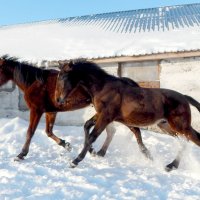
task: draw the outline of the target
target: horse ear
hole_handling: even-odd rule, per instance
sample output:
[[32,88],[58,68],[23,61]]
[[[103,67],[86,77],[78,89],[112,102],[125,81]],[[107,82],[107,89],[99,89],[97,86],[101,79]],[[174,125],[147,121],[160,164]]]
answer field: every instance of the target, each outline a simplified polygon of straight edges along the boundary
[[65,63],[62,69],[66,72],[71,71],[73,67],[74,62],[72,61],[74,60],[71,60],[67,63]]
[[59,66],[58,67],[61,71],[64,65],[64,62],[62,61],[58,61]]

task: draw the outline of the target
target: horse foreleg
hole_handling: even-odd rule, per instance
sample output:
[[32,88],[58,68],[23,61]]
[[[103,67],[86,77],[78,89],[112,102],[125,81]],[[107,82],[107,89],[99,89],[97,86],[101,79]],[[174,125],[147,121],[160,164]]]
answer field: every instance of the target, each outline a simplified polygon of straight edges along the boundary
[[[105,155],[108,148],[111,142],[115,132],[116,132],[116,130],[113,125],[114,124],[109,124],[106,128],[107,136],[105,141],[103,145],[100,150],[96,153],[96,152],[92,146],[91,147],[89,150],[90,153],[94,155],[98,154],[96,155],[103,157]],[[94,115],[91,119],[86,122],[84,126],[85,138],[85,143],[86,141],[89,136],[90,129],[91,129],[93,125],[94,127],[97,117],[97,115]]]
[[73,160],[71,164],[71,167],[75,167],[79,164],[78,163],[82,161],[91,147],[92,143],[96,141],[96,140],[102,132],[110,122],[111,121],[109,121],[104,118],[106,117],[102,115],[99,117],[98,115],[98,118],[95,124],[94,128],[91,133],[91,134],[86,136],[87,138],[85,140],[84,146],[81,152],[76,159]]
[[103,145],[99,151],[98,150],[97,155],[102,157],[105,156],[107,150],[111,142],[116,131],[115,127],[114,127],[113,123],[110,123],[106,128],[107,136],[105,141]]
[[149,151],[144,144],[142,140],[140,129],[135,127],[129,127],[130,130],[134,133],[137,140],[137,142],[139,146],[140,151],[142,152],[145,157],[151,160],[153,160],[153,159],[150,152]]
[[34,110],[30,110],[30,120],[29,125],[26,136],[26,140],[21,152],[17,157],[15,160],[23,160],[26,155],[28,154],[29,150],[30,143],[32,138],[34,134],[38,124],[42,115],[42,112]]
[[66,141],[59,138],[55,135],[54,136],[53,129],[53,128],[55,121],[57,113],[55,112],[49,112],[44,114],[46,114],[46,132],[47,136],[54,140],[57,144],[63,147],[69,151],[71,151],[72,148],[69,142],[64,142]]
[[[92,127],[93,126],[94,126],[96,121],[97,115],[95,115],[87,121],[86,122],[84,125],[84,129],[85,137],[84,145],[86,145],[86,143],[89,137],[90,131],[90,130]],[[96,152],[92,146],[91,144],[89,151],[92,155],[96,155]]]

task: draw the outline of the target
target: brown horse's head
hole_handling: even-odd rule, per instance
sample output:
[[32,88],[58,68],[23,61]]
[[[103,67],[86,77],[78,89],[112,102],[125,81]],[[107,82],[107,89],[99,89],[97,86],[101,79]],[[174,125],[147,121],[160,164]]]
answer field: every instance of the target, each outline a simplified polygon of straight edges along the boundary
[[55,99],[57,103],[61,105],[65,103],[67,100],[68,95],[72,92],[72,91],[78,84],[78,80],[74,74],[72,68],[73,70],[73,62],[71,61],[72,62],[62,63],[59,62],[60,67],[60,71],[57,78],[55,94]]
[[4,58],[0,58],[0,86],[1,86],[8,82],[11,78],[8,70],[6,70],[6,65],[5,67],[6,63],[6,60]]

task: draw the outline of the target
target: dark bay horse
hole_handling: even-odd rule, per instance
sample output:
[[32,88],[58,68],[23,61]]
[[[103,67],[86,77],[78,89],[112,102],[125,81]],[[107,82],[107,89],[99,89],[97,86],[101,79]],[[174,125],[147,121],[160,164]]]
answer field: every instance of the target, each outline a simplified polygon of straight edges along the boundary
[[[93,104],[97,113],[97,119],[94,128],[90,134],[88,132],[83,149],[76,159],[72,163],[72,167],[77,166],[80,161],[84,158],[91,145],[98,137],[108,124],[114,121],[120,122],[127,126],[139,127],[151,125],[159,122],[163,120],[166,121],[169,127],[168,134],[175,136],[182,136],[200,146],[200,134],[191,127],[191,113],[189,103],[194,106],[200,111],[200,104],[191,97],[184,95],[172,90],[166,89],[150,89],[137,87],[133,87],[129,84],[119,78],[110,75],[93,63],[85,61],[77,61],[64,64],[58,76],[56,88],[55,98],[58,102],[66,101],[71,92],[78,86],[81,86],[90,95]],[[171,163],[165,167],[168,172],[174,168],[178,168],[182,153],[181,151]]]
[[[53,132],[53,128],[56,117],[57,112],[64,111],[70,111],[86,107],[91,103],[91,99],[89,95],[80,87],[73,93],[66,103],[62,104],[62,106],[58,106],[55,101],[54,95],[55,91],[56,82],[58,71],[54,70],[44,70],[29,64],[25,62],[20,62],[15,58],[4,56],[0,60],[0,86],[6,83],[10,80],[14,82],[24,93],[24,97],[27,104],[30,110],[30,115],[29,126],[27,131],[26,140],[21,152],[16,159],[23,159],[28,153],[31,140],[34,134],[41,117],[43,113],[45,113],[46,119],[46,131],[47,135],[54,140],[57,144],[62,146],[68,150],[71,148],[69,143],[57,137]],[[107,137],[105,142],[98,154],[103,156],[106,152],[107,148],[110,143],[115,130],[111,126],[107,128]],[[91,121],[88,121],[88,125],[94,122],[95,116]],[[94,151],[91,147],[90,152]]]
[[[23,159],[28,153],[31,140],[34,134],[41,117],[43,113],[45,113],[46,119],[46,131],[47,135],[55,141],[59,145],[63,146],[69,150],[70,148],[70,144],[59,138],[53,133],[53,128],[56,117],[57,112],[64,111],[70,111],[86,107],[91,104],[91,99],[89,95],[82,87],[78,87],[70,96],[67,101],[62,103],[62,105],[58,105],[55,100],[54,96],[58,71],[56,70],[44,70],[29,64],[25,62],[20,62],[15,58],[4,56],[0,60],[0,86],[6,83],[10,80],[14,82],[24,93],[24,97],[27,104],[30,110],[30,115],[29,126],[27,131],[26,140],[21,152],[17,157],[17,159]],[[112,139],[113,135],[115,131],[114,127],[110,125],[106,127],[107,137],[101,149],[96,153],[100,156],[104,156],[109,145]],[[135,134],[138,143],[141,150],[147,158],[150,154],[147,149],[144,145],[142,141],[141,135],[138,129],[130,128]],[[89,120],[87,122],[85,126],[86,131],[94,125],[96,120],[96,115]],[[94,152],[93,148],[91,147],[89,152]],[[138,85],[134,83],[136,86]]]

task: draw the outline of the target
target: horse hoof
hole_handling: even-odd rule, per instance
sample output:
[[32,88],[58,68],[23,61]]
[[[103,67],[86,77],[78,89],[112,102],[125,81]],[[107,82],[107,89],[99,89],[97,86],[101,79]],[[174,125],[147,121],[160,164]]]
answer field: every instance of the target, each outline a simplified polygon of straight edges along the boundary
[[70,169],[71,168],[73,168],[77,167],[78,164],[75,164],[72,160],[69,164]]
[[68,141],[67,143],[66,141],[65,146],[64,148],[69,152],[73,151],[72,150],[72,147],[70,143]]
[[59,145],[63,147],[69,152],[72,150],[72,147],[70,143],[69,142],[65,142],[65,140],[60,139],[60,141]]
[[24,157],[18,157],[18,156],[14,158],[15,163],[16,162],[19,162],[24,160]]
[[165,169],[166,172],[171,172],[172,170],[176,170],[178,167],[171,164],[170,164],[166,166]]
[[174,160],[174,161],[169,164],[165,167],[165,171],[169,172],[173,170],[176,170],[179,166],[180,161],[177,159]]
[[105,156],[105,152],[100,150],[100,151],[97,152],[97,155],[100,157],[104,157]]
[[97,152],[93,149],[90,153],[92,157],[95,157],[97,154]]

